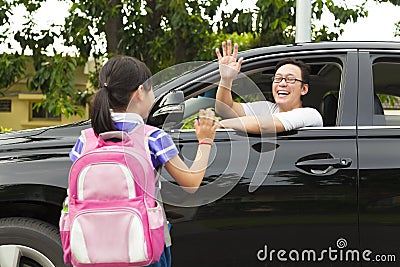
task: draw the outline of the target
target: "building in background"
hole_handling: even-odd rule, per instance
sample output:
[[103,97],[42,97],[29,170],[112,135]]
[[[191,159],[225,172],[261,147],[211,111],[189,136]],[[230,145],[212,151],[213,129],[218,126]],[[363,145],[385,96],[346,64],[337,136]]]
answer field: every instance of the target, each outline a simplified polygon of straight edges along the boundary
[[[65,115],[57,116],[48,112],[41,108],[38,110],[32,108],[36,103],[41,101],[45,96],[38,92],[30,92],[28,89],[26,80],[22,80],[14,85],[2,95],[0,95],[0,126],[14,130],[18,130],[27,129],[50,126],[59,125],[68,123],[81,121],[89,118],[89,107],[87,104],[84,108],[84,117],[76,116],[71,116],[67,119]],[[77,67],[74,82],[76,89],[80,89],[84,90],[87,86],[88,78],[87,72],[84,67]]]

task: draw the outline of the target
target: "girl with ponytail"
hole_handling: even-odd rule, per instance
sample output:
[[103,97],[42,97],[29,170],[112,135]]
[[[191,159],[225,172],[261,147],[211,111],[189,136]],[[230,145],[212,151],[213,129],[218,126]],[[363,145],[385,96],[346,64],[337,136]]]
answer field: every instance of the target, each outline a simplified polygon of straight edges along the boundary
[[[144,119],[147,118],[154,102],[154,96],[151,84],[151,73],[144,63],[132,57],[124,56],[116,56],[109,59],[100,71],[99,80],[99,90],[95,96],[91,112],[91,125],[96,135],[109,131],[119,130],[129,132],[144,123]],[[159,128],[151,134],[148,140],[148,146],[151,153],[151,158],[154,168],[164,167],[180,186],[188,192],[195,192],[199,187],[206,170],[212,144],[218,124],[213,110],[200,110],[199,118],[195,122],[195,131],[199,143],[196,158],[189,168],[178,155],[179,152],[170,136]],[[171,257],[169,248],[171,244],[168,232],[166,229],[166,245],[160,261],[150,266],[171,266]],[[70,153],[70,157],[73,162],[82,155],[85,145],[85,139],[81,135]]]

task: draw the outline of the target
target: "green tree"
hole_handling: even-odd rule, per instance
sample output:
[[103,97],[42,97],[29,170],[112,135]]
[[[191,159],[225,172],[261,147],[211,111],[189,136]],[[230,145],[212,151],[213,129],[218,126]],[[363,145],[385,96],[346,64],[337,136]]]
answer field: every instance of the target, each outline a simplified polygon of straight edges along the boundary
[[[256,46],[266,46],[291,43],[295,42],[295,12],[296,0],[289,0],[285,1],[279,0],[258,0],[256,4],[258,9],[254,11],[250,11],[235,9],[231,14],[223,14],[223,18],[218,24],[220,29],[231,33],[236,32],[240,33],[247,32],[253,32],[257,37],[258,42],[255,43]],[[365,0],[361,5],[354,8],[346,8],[339,5],[335,4],[333,0],[314,0],[312,3],[312,21],[315,22],[321,20],[323,12],[330,12],[334,17],[335,22],[332,30],[325,25],[318,28],[313,24],[312,27],[312,41],[325,41],[336,40],[343,32],[343,26],[349,22],[356,22],[359,17],[364,17],[368,14],[365,8]]]
[[[239,43],[241,50],[256,47],[290,43],[294,43],[295,19],[295,0],[257,0],[256,10],[236,9],[232,12],[220,12],[222,5],[230,4],[225,0],[157,0],[137,1],[115,0],[63,0],[70,4],[69,15],[63,25],[53,25],[47,29],[36,30],[34,20],[35,14],[45,0],[0,0],[0,22],[5,30],[0,35],[0,41],[14,48],[10,40],[19,43],[20,49],[14,49],[13,54],[0,54],[0,60],[9,64],[0,64],[0,87],[7,88],[22,78],[28,78],[30,90],[38,90],[46,94],[46,99],[40,104],[51,112],[58,114],[62,112],[68,115],[80,113],[79,105],[88,101],[91,90],[77,92],[71,81],[75,67],[86,63],[90,57],[94,59],[98,70],[103,58],[118,54],[130,55],[145,61],[153,73],[172,65],[183,62],[215,59],[214,50],[222,41],[228,38]],[[335,24],[333,29],[323,26],[319,28],[313,26],[313,41],[334,40],[341,34],[343,25],[368,15],[363,4],[353,9],[349,9],[335,4],[332,0],[312,0],[313,22],[321,19],[322,12],[331,12],[335,18]],[[9,19],[13,6],[24,5],[28,13],[24,28],[13,32]],[[66,47],[75,47],[78,52],[76,56],[67,56],[53,47],[58,38],[63,38]],[[27,60],[32,60],[36,73],[26,73]],[[96,86],[97,71],[90,75],[91,83]],[[28,50],[32,55],[31,59],[24,56]]]
[[[0,0],[0,21],[3,28],[3,34],[0,35],[0,41],[14,51],[12,54],[4,53],[0,55],[0,89],[3,92],[7,90],[15,83],[23,79],[28,79],[28,88],[33,91],[40,91],[46,95],[46,98],[38,105],[43,107],[57,115],[64,113],[67,117],[74,114],[82,115],[83,111],[77,96],[84,95],[83,93],[76,90],[73,81],[74,73],[78,60],[55,51],[54,46],[56,39],[60,37],[60,33],[63,29],[62,25],[52,25],[47,29],[37,29],[35,21],[35,14],[45,0],[38,0],[34,1],[26,0],[16,0],[12,1]],[[12,8],[23,5],[26,9],[27,13],[24,17],[25,21],[22,29],[14,29],[11,24],[9,18],[12,13]],[[35,72],[27,72],[29,63],[33,64]],[[20,47],[15,47],[16,42]],[[26,54],[32,55],[28,58]],[[50,57],[48,54],[54,54]]]

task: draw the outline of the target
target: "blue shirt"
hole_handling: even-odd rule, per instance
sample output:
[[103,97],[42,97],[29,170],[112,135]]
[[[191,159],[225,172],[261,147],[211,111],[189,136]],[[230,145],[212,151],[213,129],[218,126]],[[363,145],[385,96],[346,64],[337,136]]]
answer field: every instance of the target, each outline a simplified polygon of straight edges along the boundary
[[[151,154],[151,158],[154,168],[156,168],[163,165],[174,157],[179,153],[171,137],[167,133],[160,129],[152,133],[149,137],[148,141],[149,149]],[[118,130],[122,130],[128,132],[132,131],[136,127],[141,124],[145,124],[141,116],[137,114],[133,113],[116,113],[112,112],[111,114],[115,126]],[[81,135],[69,154],[70,158],[73,162],[81,156],[84,144],[84,140]]]

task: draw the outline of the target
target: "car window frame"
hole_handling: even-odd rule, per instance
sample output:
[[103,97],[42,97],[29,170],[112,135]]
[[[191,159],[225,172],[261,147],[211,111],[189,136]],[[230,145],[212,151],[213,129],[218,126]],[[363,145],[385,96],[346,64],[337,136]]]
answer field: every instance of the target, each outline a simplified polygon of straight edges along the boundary
[[[358,126],[363,126],[363,128],[399,128],[400,126],[386,125],[379,125],[376,123],[374,123],[374,92],[373,69],[373,64],[377,59],[382,58],[399,58],[399,64],[400,62],[400,50],[394,50],[386,51],[374,49],[375,50],[359,50],[359,82],[358,105]],[[370,77],[369,79],[364,77]]]
[[[310,62],[318,62],[318,58],[335,58],[341,61],[341,79],[339,87],[338,111],[336,126],[314,127],[303,127],[302,130],[313,130],[330,129],[345,126],[355,126],[356,118],[356,105],[354,105],[357,98],[357,81],[353,78],[358,76],[357,53],[356,49],[338,49],[336,50],[298,51],[294,52],[265,55],[248,59],[244,58],[242,69],[243,73],[247,74],[256,72],[272,62],[276,62],[284,58],[293,57]],[[198,76],[190,82],[186,84],[177,87],[178,90],[183,90],[185,97],[185,101],[193,97],[197,96],[213,87],[217,86],[219,81],[219,75],[218,66],[216,63],[213,69],[210,70],[202,76]],[[208,67],[212,66],[211,63]]]
[[[385,51],[379,50],[364,50],[360,51],[360,79],[359,108],[359,115],[360,126],[384,128],[399,128],[400,125],[383,125],[373,120],[376,116],[374,113],[374,94],[373,65],[376,61],[380,59],[387,58],[393,59],[398,58],[398,62],[400,65],[400,49],[398,50]],[[363,79],[363,77],[371,77],[371,79]],[[369,105],[364,104],[369,102]]]

